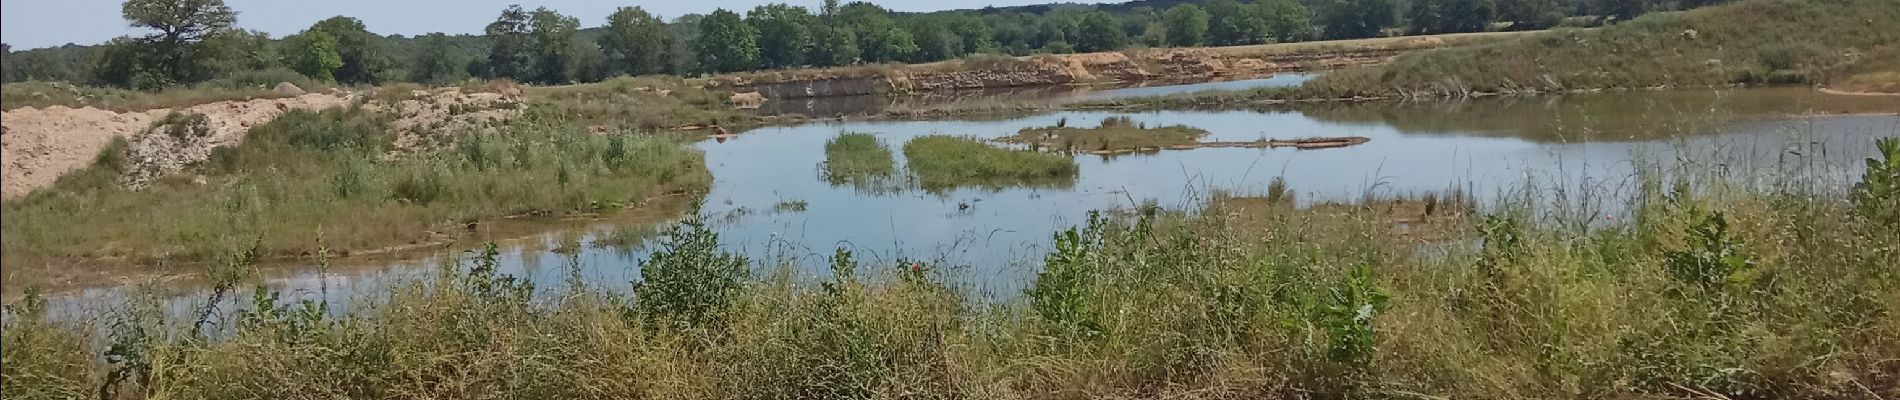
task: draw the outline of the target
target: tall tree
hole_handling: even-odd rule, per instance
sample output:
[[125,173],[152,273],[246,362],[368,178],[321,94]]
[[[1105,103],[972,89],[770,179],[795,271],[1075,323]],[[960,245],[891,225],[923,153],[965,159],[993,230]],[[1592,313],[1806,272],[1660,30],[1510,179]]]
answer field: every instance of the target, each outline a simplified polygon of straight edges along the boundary
[[533,40],[530,36],[530,14],[518,5],[511,5],[505,9],[497,19],[486,26],[484,32],[492,42],[489,53],[484,63],[479,64],[475,75],[487,78],[503,78],[520,79],[529,77],[534,63]]
[[1411,0],[1407,6],[1407,19],[1411,22],[1413,33],[1426,33],[1431,34],[1484,31],[1495,17],[1495,7],[1492,0]]
[[1097,52],[1118,50],[1127,44],[1127,37],[1114,16],[1102,11],[1094,11],[1083,18],[1080,28],[1080,34],[1076,44],[1077,51],[1090,52]]
[[962,48],[965,53],[994,52],[997,45],[994,40],[993,29],[980,18],[965,14],[959,14],[952,17],[948,23],[948,28],[951,33],[962,40]]
[[1210,25],[1208,42],[1217,45],[1242,45],[1259,43],[1265,39],[1267,29],[1266,24],[1255,8],[1240,4],[1232,0],[1212,0],[1207,3],[1209,13],[1213,15]]
[[1210,15],[1199,6],[1189,3],[1184,3],[1169,9],[1163,16],[1167,43],[1173,46],[1185,47],[1190,46],[1197,46],[1202,44],[1209,29]]
[[863,2],[853,2],[840,7],[838,13],[841,24],[849,27],[857,35],[859,53],[864,61],[878,62],[897,61],[909,59],[920,50],[914,36],[908,31],[899,27],[891,18],[888,11],[874,4]]
[[137,39],[133,45],[150,47],[144,52],[147,57],[139,57],[142,68],[152,76],[145,86],[160,86],[153,83],[190,83],[209,79],[210,74],[201,45],[206,38],[228,30],[235,22],[236,13],[221,0],[127,0],[122,7],[123,17],[134,27],[151,29],[158,32]]
[[260,31],[249,31],[232,29],[206,38],[203,46],[205,58],[214,77],[226,77],[242,71],[262,70],[280,67],[281,56],[278,51],[278,46],[267,33]]
[[1312,20],[1310,11],[1298,0],[1258,0],[1253,6],[1256,12],[1264,22],[1265,35],[1277,42],[1291,42],[1309,40],[1317,35]]
[[760,5],[747,14],[746,21],[758,34],[758,43],[761,65],[770,68],[786,68],[804,65],[808,54],[813,46],[813,39],[810,27],[814,19],[807,8],[787,5],[782,3]]
[[408,72],[410,81],[423,83],[438,84],[460,81],[468,77],[465,67],[470,60],[465,50],[443,33],[431,33],[417,38],[420,50]]
[[952,33],[941,18],[934,16],[921,16],[908,19],[902,26],[914,38],[918,51],[905,61],[918,62],[935,61],[959,57],[964,53],[963,40]]
[[350,84],[374,84],[380,82],[379,75],[389,68],[390,64],[382,37],[368,31],[361,21],[351,17],[335,16],[318,22],[308,29],[326,32],[337,41],[337,50],[344,64],[335,71],[336,82]]
[[607,74],[612,75],[644,75],[668,72],[667,47],[670,33],[662,21],[639,7],[621,7],[609,16],[604,35],[600,38],[599,43],[607,64]]
[[338,49],[338,40],[326,31],[315,29],[310,29],[303,32],[286,38],[285,62],[291,69],[312,79],[324,82],[336,82],[334,74],[344,63]]
[[578,51],[577,46],[581,46],[578,35],[579,19],[561,14],[541,6],[531,13],[530,22],[530,37],[533,43],[534,81],[545,84],[561,84],[570,83],[573,79],[571,75],[576,67],[575,56]]
[[859,56],[858,37],[852,27],[844,25],[843,18],[839,15],[840,5],[838,0],[825,0],[820,10],[817,23],[811,26],[814,45],[807,60],[815,64],[830,66],[845,65],[855,62]]
[[1320,0],[1316,2],[1326,38],[1346,39],[1376,37],[1381,35],[1384,29],[1395,25],[1398,13],[1396,0]]
[[696,45],[701,61],[702,67],[714,72],[729,72],[749,70],[757,67],[759,56],[756,31],[737,14],[722,8],[716,10],[700,21]]

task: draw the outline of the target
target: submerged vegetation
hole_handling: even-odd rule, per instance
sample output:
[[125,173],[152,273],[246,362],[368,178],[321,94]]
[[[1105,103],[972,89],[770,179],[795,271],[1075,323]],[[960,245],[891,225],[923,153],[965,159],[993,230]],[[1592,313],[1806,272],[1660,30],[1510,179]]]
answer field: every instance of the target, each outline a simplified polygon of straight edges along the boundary
[[207,261],[230,243],[260,242],[260,251],[269,256],[314,254],[308,236],[321,231],[330,247],[347,252],[450,239],[470,223],[497,217],[605,211],[637,204],[669,192],[702,190],[710,181],[699,154],[673,139],[622,132],[596,134],[545,108],[536,108],[497,131],[444,132],[457,138],[452,145],[404,150],[417,152],[398,158],[385,157],[393,148],[390,117],[359,106],[320,112],[294,111],[252,130],[242,146],[213,148],[209,160],[138,191],[117,184],[130,166],[123,143],[108,147],[93,166],[66,176],[53,186],[4,204],[4,256],[9,266],[74,259],[114,259],[140,263],[150,260]]
[[1014,186],[1038,186],[1065,187],[1073,184],[1079,169],[1075,161],[1068,156],[1031,150],[1016,150],[997,147],[977,139],[943,135],[932,135],[915,138],[906,143],[903,149],[909,171],[918,185],[928,191],[939,191],[959,187],[975,187],[998,188]]
[[1069,152],[1121,152],[1145,150],[1157,150],[1162,148],[1193,145],[1207,134],[1206,130],[1180,125],[1149,127],[1124,116],[1105,118],[1097,128],[1066,127],[1066,119],[1055,126],[1022,129],[1017,134],[998,139],[1004,143],[1025,144],[1035,148]]
[[[863,264],[848,250],[833,254],[828,277],[798,277],[789,265],[762,263],[719,249],[717,235],[694,221],[676,226],[639,270],[648,278],[626,292],[579,283],[541,289],[496,273],[494,247],[426,280],[392,284],[375,304],[345,315],[325,315],[319,303],[291,303],[260,289],[248,309],[228,318],[224,334],[206,335],[141,300],[112,313],[110,331],[51,319],[37,296],[10,306],[4,332],[4,390],[10,398],[67,398],[110,393],[143,398],[1165,398],[1886,398],[1899,392],[1900,279],[1891,182],[1900,141],[1887,139],[1874,169],[1853,194],[1747,189],[1684,170],[1641,173],[1641,191],[1612,224],[1513,200],[1471,215],[1464,205],[1382,212],[1383,204],[1307,211],[1289,205],[1282,187],[1257,207],[1214,208],[1197,214],[1115,219],[1092,216],[1085,225],[1058,232],[1036,275],[1017,300],[991,304],[955,285],[951,264],[914,260]],[[1383,240],[1391,214],[1441,215],[1470,245],[1420,247],[1414,242]],[[110,343],[109,363],[94,362],[97,343]]]

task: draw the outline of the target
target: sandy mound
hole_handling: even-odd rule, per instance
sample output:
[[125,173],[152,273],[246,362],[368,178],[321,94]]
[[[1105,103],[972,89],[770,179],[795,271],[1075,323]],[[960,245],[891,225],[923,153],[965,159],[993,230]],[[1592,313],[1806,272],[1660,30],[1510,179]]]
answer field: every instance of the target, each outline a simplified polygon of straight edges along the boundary
[[443,88],[432,91],[414,91],[409,98],[393,105],[373,103],[369,106],[372,110],[395,113],[397,119],[393,124],[396,136],[391,157],[419,151],[449,143],[454,133],[492,129],[521,114],[523,108],[521,90],[509,84],[490,91],[466,93],[454,88]]
[[207,159],[211,148],[222,145],[235,145],[252,126],[269,121],[292,109],[314,110],[348,105],[346,98],[333,95],[307,94],[289,98],[216,102],[190,107],[179,111],[205,115],[204,134],[173,136],[164,129],[153,129],[152,124],[163,119],[171,110],[120,113],[92,108],[75,109],[57,106],[44,109],[20,108],[0,114],[4,135],[0,135],[0,155],[5,161],[0,170],[4,177],[0,189],[5,198],[13,198],[52,184],[60,175],[88,166],[101,150],[116,137],[126,137],[132,142],[131,159],[133,163],[126,182],[136,187],[165,174]]
[[295,85],[288,82],[281,82],[273,88],[273,93],[284,96],[299,96],[307,93],[304,90]]

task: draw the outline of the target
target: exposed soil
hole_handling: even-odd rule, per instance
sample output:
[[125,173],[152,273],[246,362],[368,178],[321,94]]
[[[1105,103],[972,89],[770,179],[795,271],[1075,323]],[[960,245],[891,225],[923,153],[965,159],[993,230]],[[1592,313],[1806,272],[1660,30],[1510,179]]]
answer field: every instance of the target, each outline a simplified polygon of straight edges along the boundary
[[1183,82],[1268,76],[1275,73],[1338,68],[1383,63],[1406,51],[1469,44],[1510,36],[1518,33],[1452,35],[1210,48],[1181,48],[1019,57],[977,58],[908,65],[897,64],[735,74],[716,77],[706,82],[707,88],[743,93],[756,92],[766,98],[800,98],[899,93],[922,93],[953,90],[1145,81],[1170,81]]
[[206,117],[203,134],[178,137],[153,127],[153,122],[162,120],[171,110],[165,109],[130,112],[117,112],[88,107],[76,109],[60,106],[7,110],[0,117],[0,156],[4,179],[0,189],[5,198],[14,198],[52,184],[60,175],[88,166],[115,137],[125,137],[133,143],[131,159],[134,163],[128,183],[141,184],[167,172],[206,159],[212,147],[237,144],[251,126],[267,122],[290,110],[331,108],[348,104],[347,96],[328,94],[307,94],[298,97],[215,102],[184,108],[181,112],[201,114]]
[[[127,158],[132,162],[123,181],[128,187],[141,188],[164,176],[208,159],[214,148],[239,145],[252,127],[268,122],[292,110],[319,110],[350,105],[358,94],[342,93],[314,93],[291,97],[216,102],[176,109],[117,112],[88,107],[77,109],[61,106],[7,110],[0,118],[0,152],[4,174],[3,184],[4,198],[15,198],[52,184],[62,175],[88,166],[114,138],[124,137],[132,144]],[[488,129],[520,114],[520,91],[463,92],[456,88],[443,88],[430,91],[417,90],[392,105],[373,101],[368,107],[395,112],[396,148],[392,156],[444,142],[442,132]],[[204,115],[203,122],[160,124],[175,110],[182,116]]]

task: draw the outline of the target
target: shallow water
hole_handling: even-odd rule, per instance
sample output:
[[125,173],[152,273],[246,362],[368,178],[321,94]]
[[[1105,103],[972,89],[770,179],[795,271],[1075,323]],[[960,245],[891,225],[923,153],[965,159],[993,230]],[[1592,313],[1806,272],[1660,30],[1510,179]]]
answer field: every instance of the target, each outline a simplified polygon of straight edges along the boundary
[[[993,298],[1013,297],[1034,273],[1052,233],[1081,223],[1088,211],[1125,208],[1148,201],[1170,208],[1193,209],[1212,192],[1261,193],[1273,178],[1283,176],[1302,204],[1353,200],[1366,196],[1432,192],[1457,187],[1486,200],[1531,183],[1545,189],[1537,194],[1595,192],[1595,199],[1569,198],[1583,214],[1616,216],[1620,199],[1636,192],[1635,167],[1644,163],[1685,164],[1733,177],[1758,177],[1763,185],[1792,182],[1836,189],[1857,178],[1874,138],[1900,136],[1900,98],[1831,96],[1803,88],[1751,89],[1617,93],[1482,99],[1450,103],[1377,103],[1313,105],[1257,110],[1166,111],[1137,113],[1063,112],[1000,120],[829,122],[755,129],[727,140],[698,142],[715,179],[702,211],[728,248],[774,265],[786,261],[819,275],[833,249],[846,246],[874,266],[902,258],[941,260],[974,289]],[[902,188],[873,190],[829,183],[819,175],[825,141],[841,132],[871,132],[896,154],[901,169],[903,142],[922,135],[945,134],[992,138],[1061,121],[1086,128],[1115,115],[1150,124],[1183,124],[1211,131],[1207,141],[1364,135],[1372,141],[1355,147],[1322,150],[1209,148],[1112,157],[1077,155],[1080,173],[1073,183],[1056,188],[964,188],[936,192]],[[557,288],[570,277],[569,263],[578,261],[580,278],[592,284],[625,289],[634,278],[647,246],[603,246],[594,243],[622,226],[651,229],[652,223],[602,221],[567,225],[503,244],[500,271],[528,278],[544,289]],[[262,270],[261,283],[286,292],[286,298],[330,298],[334,312],[346,309],[353,299],[378,293],[393,282],[425,280],[437,271],[428,260],[360,265],[345,262],[323,275],[306,266]],[[102,287],[53,298],[60,313],[112,307],[127,301],[127,287]],[[187,312],[204,297],[202,283],[178,282],[160,287],[175,296],[164,307]],[[581,245],[572,258],[550,252],[566,241]],[[804,210],[780,210],[780,203],[804,201]]]

